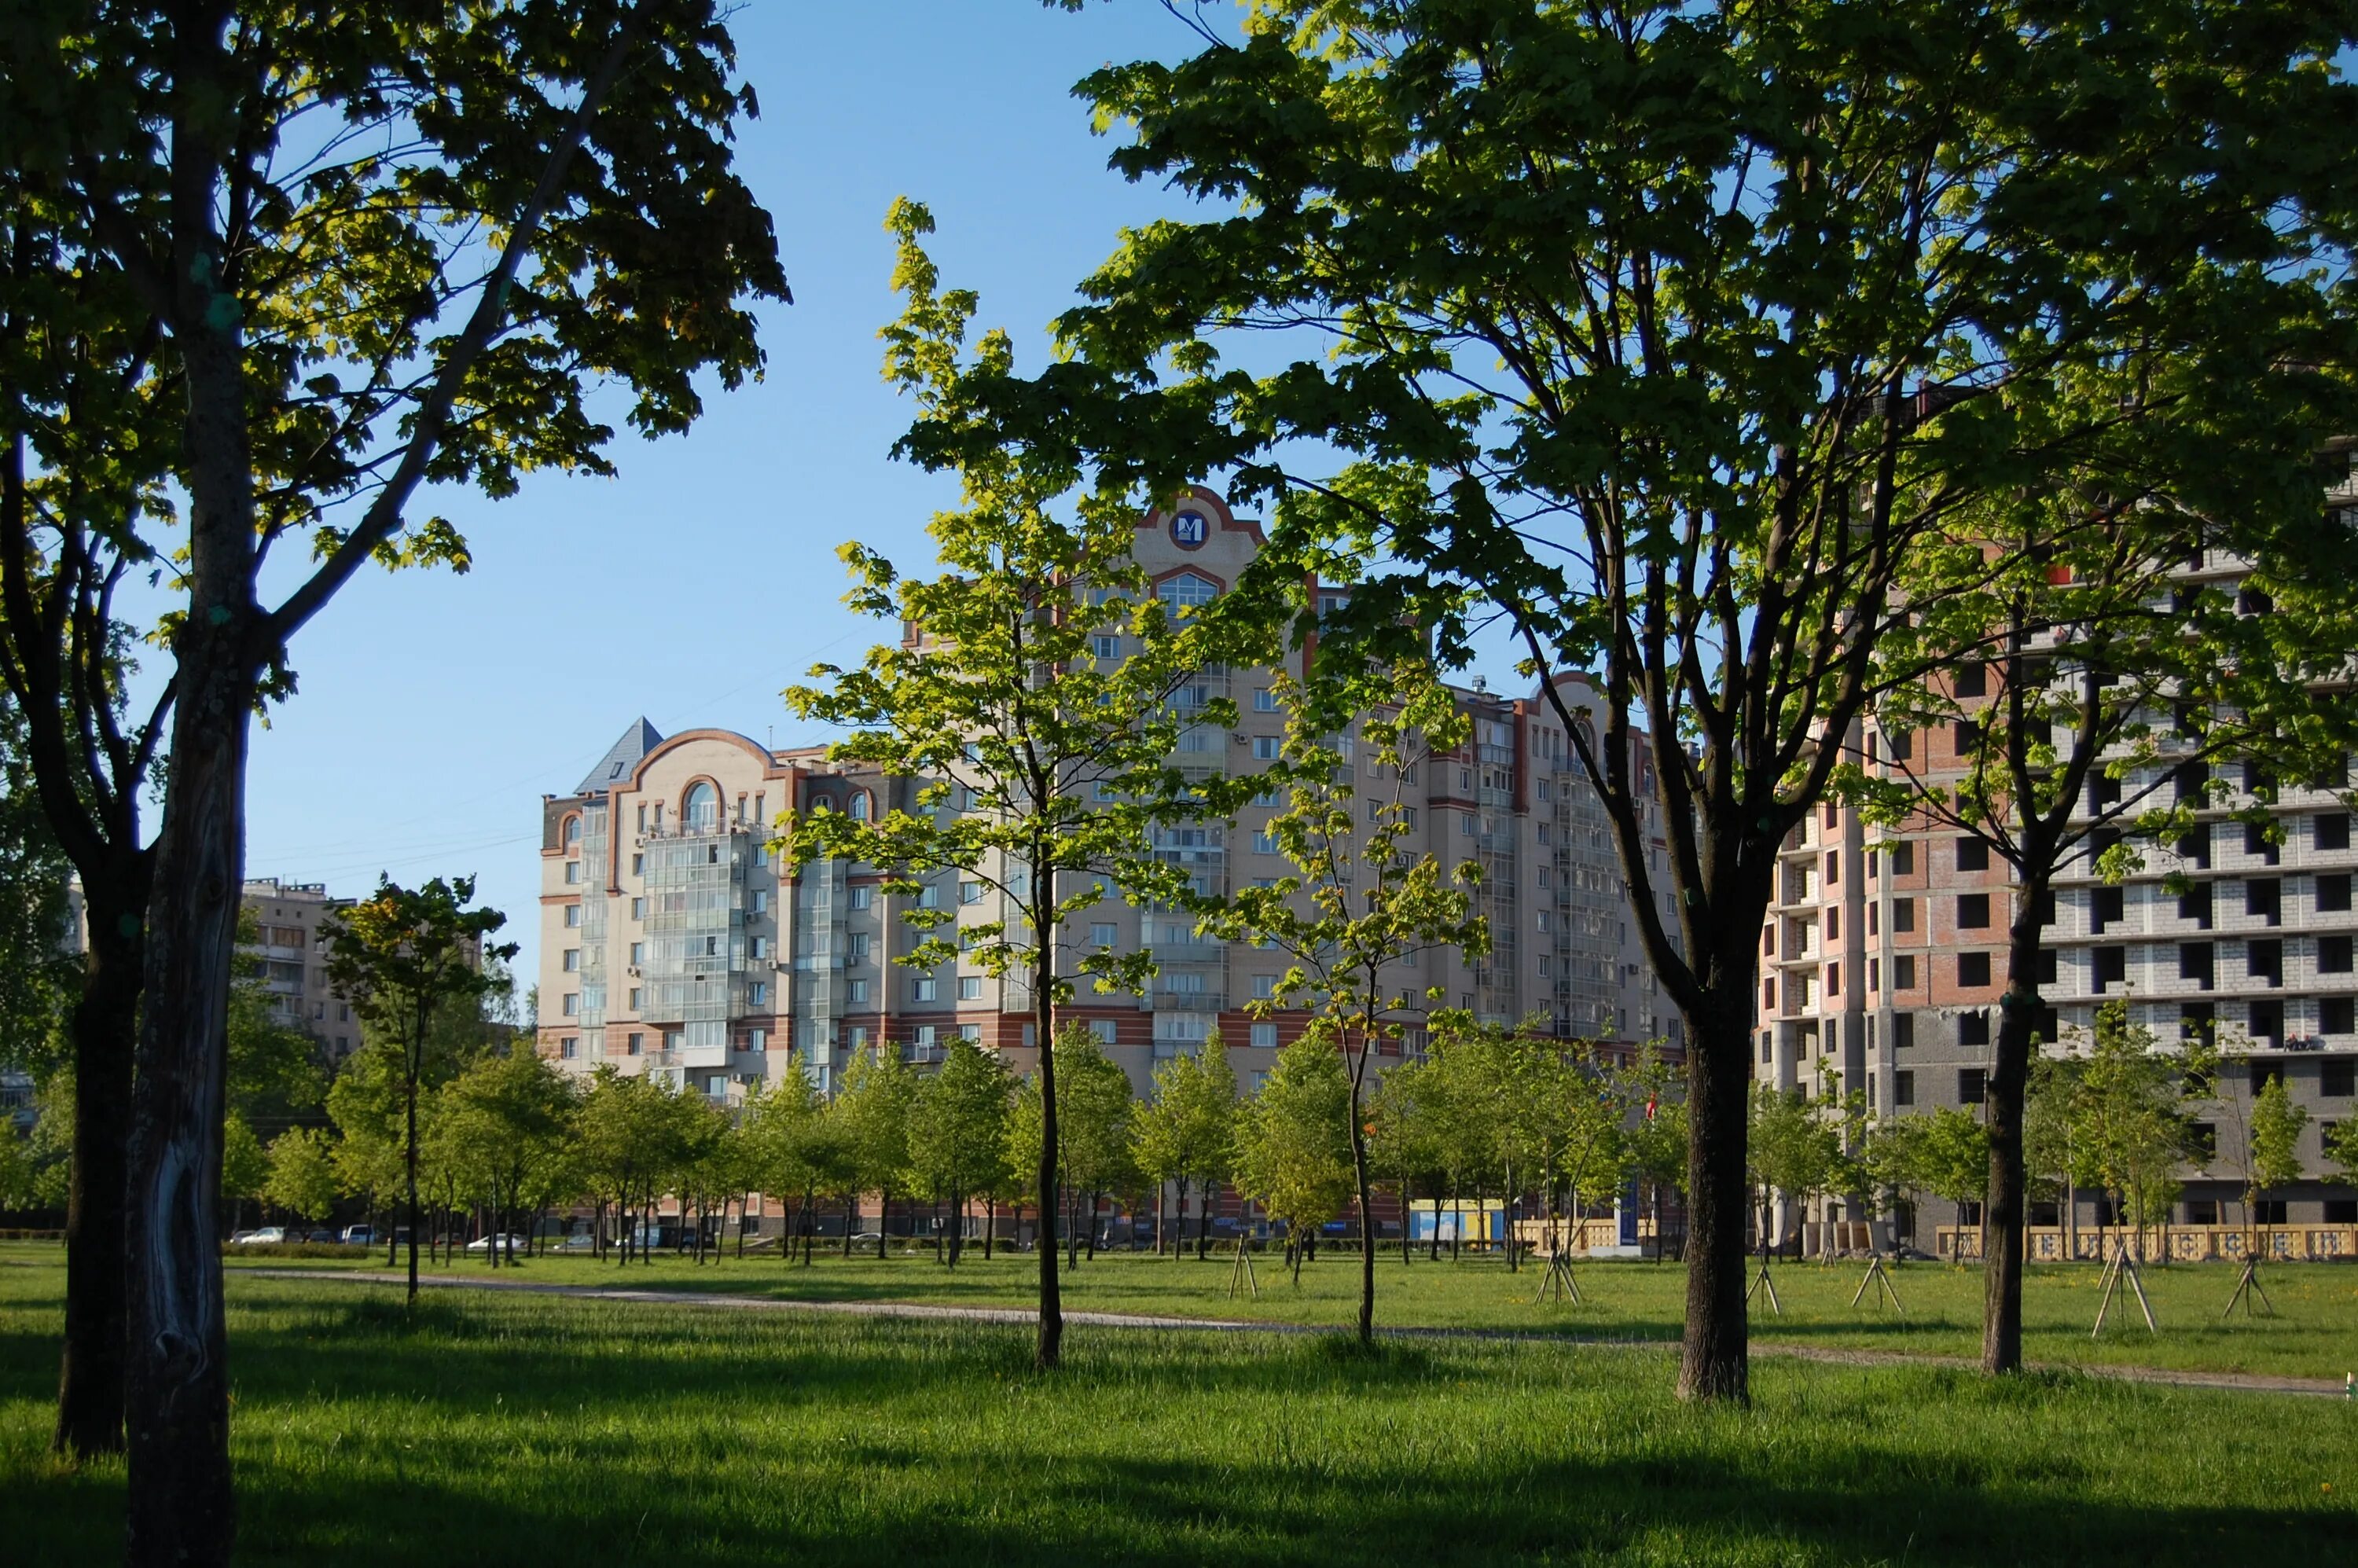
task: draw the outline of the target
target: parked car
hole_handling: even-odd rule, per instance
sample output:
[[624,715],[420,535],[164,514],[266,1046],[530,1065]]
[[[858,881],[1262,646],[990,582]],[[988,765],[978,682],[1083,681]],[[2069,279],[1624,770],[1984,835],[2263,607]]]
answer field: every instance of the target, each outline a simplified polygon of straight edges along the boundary
[[[502,1249],[503,1254],[522,1254],[527,1249],[529,1243],[528,1237],[512,1233],[503,1238],[504,1243]],[[503,1241],[503,1238],[482,1237],[466,1244],[466,1250],[489,1252],[496,1241]]]
[[591,1233],[582,1232],[565,1236],[557,1245],[559,1249],[569,1252],[588,1252],[595,1249],[596,1238]]
[[302,1238],[308,1243],[334,1245],[338,1238],[333,1231],[325,1229],[310,1231]]
[[376,1242],[377,1237],[373,1227],[366,1225],[357,1225],[345,1227],[340,1238],[347,1245],[371,1246]]
[[233,1238],[233,1244],[256,1246],[283,1244],[288,1239],[287,1231],[281,1227],[265,1227]]

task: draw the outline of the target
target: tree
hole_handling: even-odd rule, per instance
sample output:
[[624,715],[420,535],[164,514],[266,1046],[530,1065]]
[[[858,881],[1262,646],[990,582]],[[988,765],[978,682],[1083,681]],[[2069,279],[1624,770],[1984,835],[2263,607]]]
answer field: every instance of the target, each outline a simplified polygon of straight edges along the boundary
[[2358,1186],[2358,1120],[2343,1120],[2334,1125],[2325,1136],[2322,1145],[2323,1152],[2341,1173],[2345,1184]]
[[316,1128],[292,1128],[269,1143],[267,1153],[268,1174],[260,1193],[264,1200],[304,1221],[323,1219],[331,1214],[338,1189],[331,1139]]
[[264,1195],[271,1171],[267,1151],[243,1118],[232,1114],[225,1122],[220,1195],[230,1203],[233,1226],[238,1207],[246,1198],[260,1199]]
[[[1585,1215],[1585,1201],[1600,1188],[1617,1189],[1630,1160],[1628,1135],[1630,1108],[1622,1096],[1623,1086],[1590,1042],[1575,1042],[1567,1046],[1532,1031],[1525,1031],[1527,1092],[1523,1113],[1530,1126],[1524,1140],[1535,1153],[1539,1178],[1548,1204],[1552,1250],[1569,1246],[1558,1227],[1559,1213],[1568,1213],[1575,1238]],[[1559,1194],[1566,1200],[1562,1212],[1558,1208]]]
[[[217,1263],[189,1267],[217,1167],[222,1011],[240,864],[245,726],[257,700],[290,691],[289,642],[368,561],[465,563],[465,545],[449,523],[406,516],[421,482],[461,482],[503,496],[528,467],[609,471],[585,383],[610,377],[631,388],[630,421],[650,434],[682,428],[700,407],[694,373],[711,367],[732,387],[761,363],[742,295],[784,296],[767,219],[730,173],[728,126],[753,103],[730,82],[730,37],[706,0],[609,0],[587,5],[523,5],[488,15],[419,3],[289,16],[248,6],[43,6],[14,36],[5,102],[11,183],[38,188],[56,217],[49,270],[60,277],[99,275],[137,305],[125,338],[152,345],[178,423],[170,476],[189,500],[184,563],[175,573],[168,794],[154,855],[141,1069],[135,1079],[133,1313],[185,1314],[137,1325],[132,1345],[207,1348],[134,1362],[133,1502],[132,1560],[171,1547],[199,1563],[225,1559],[231,1532]],[[275,605],[262,597],[265,563],[287,538],[312,561]]]
[[1285,1225],[1293,1278],[1297,1286],[1310,1235],[1353,1196],[1355,1182],[1351,1143],[1344,1119],[1349,1102],[1347,1073],[1333,1043],[1306,1035],[1282,1049],[1263,1085],[1245,1104],[1238,1129],[1237,1180],[1245,1193],[1260,1203],[1272,1220]]
[[1412,1059],[1390,1070],[1378,1080],[1370,1098],[1369,1114],[1373,1128],[1371,1159],[1376,1167],[1389,1173],[1400,1200],[1402,1216],[1401,1255],[1404,1264],[1411,1260],[1411,1217],[1418,1187],[1422,1186],[1433,1201],[1435,1222],[1432,1243],[1437,1251],[1439,1206],[1445,1191],[1445,1163],[1435,1101],[1436,1082],[1428,1062]]
[[[1186,1195],[1191,1184],[1198,1194],[1198,1259],[1207,1248],[1211,1210],[1217,1188],[1233,1168],[1238,1084],[1218,1030],[1209,1031],[1200,1051],[1174,1055],[1155,1068],[1152,1097],[1135,1109],[1133,1162],[1145,1176],[1159,1184],[1170,1182],[1177,1184],[1182,1229],[1174,1248],[1174,1254],[1184,1250],[1184,1219]],[[1163,1249],[1162,1205],[1157,1195],[1156,1243],[1158,1254]]]
[[[2358,729],[2342,681],[2358,620],[2344,586],[2358,568],[2358,538],[2320,507],[2317,453],[2358,416],[2347,378],[2289,367],[2338,356],[2320,345],[2341,328],[2310,316],[2307,290],[2238,289],[2243,327],[2186,358],[2075,366],[2014,408],[2020,424],[2063,432],[2104,415],[2119,424],[2040,482],[1961,507],[1911,557],[1899,589],[1921,612],[1883,643],[1886,663],[1949,668],[1946,678],[1889,691],[1876,715],[1887,741],[1866,789],[1882,821],[1960,829],[2011,869],[2005,989],[1984,1108],[1992,1163],[1987,1184],[1984,1368],[2018,1369],[2028,1172],[2021,1143],[2057,876],[2082,860],[2115,881],[2142,859],[2130,840],[2168,843],[2207,864],[2211,826],[2195,814],[2244,793],[2243,814],[2264,827],[2276,777],[2341,777]],[[2245,563],[2242,579],[2226,589],[2191,570],[2212,551]],[[2223,763],[2243,760],[2244,790],[2231,791]],[[1903,738],[1924,732],[1923,756]]]
[[348,998],[364,1027],[375,1029],[399,1056],[409,1238],[407,1301],[414,1306],[417,1291],[417,1099],[437,1020],[471,1013],[492,982],[481,966],[488,957],[512,958],[518,947],[485,940],[505,924],[505,916],[492,909],[467,909],[474,895],[474,878],[438,879],[412,891],[382,878],[373,895],[347,906],[324,922],[328,942],[328,971],[334,987]]
[[2116,1208],[2131,1219],[2140,1257],[2145,1223],[2167,1212],[2179,1189],[2175,1167],[2198,1151],[2184,1101],[2207,1094],[2216,1061],[2204,1042],[2190,1042],[2174,1059],[2157,1052],[2151,1031],[2130,1021],[2126,1000],[2116,999],[2099,1007],[2084,1064],[2077,1076],[2070,1111],[2075,1180],[2113,1195]]
[[618,1233],[617,1263],[628,1265],[635,1240],[642,1261],[647,1261],[648,1229],[655,1199],[679,1163],[678,1122],[672,1102],[676,1097],[665,1085],[643,1076],[623,1076],[603,1064],[592,1075],[577,1121],[575,1160],[602,1221],[611,1209]]
[[910,1117],[907,1141],[911,1172],[947,1203],[954,1228],[948,1241],[948,1260],[953,1268],[959,1260],[967,1204],[976,1194],[990,1191],[1003,1177],[1008,1119],[1016,1080],[999,1056],[961,1037],[953,1040],[937,1072],[918,1084]]
[[1663,1195],[1667,1191],[1683,1195],[1688,1156],[1688,1130],[1678,1070],[1650,1044],[1624,1074],[1623,1100],[1639,1110],[1627,1133],[1629,1171],[1645,1190],[1654,1222],[1656,1258],[1660,1260],[1664,1255]]
[[[1149,829],[1173,816],[1221,810],[1235,781],[1186,779],[1169,761],[1183,725],[1174,697],[1193,673],[1232,655],[1212,634],[1217,618],[1163,604],[1129,553],[1146,495],[1116,484],[1076,496],[1080,470],[1011,445],[975,449],[958,464],[962,505],[929,524],[945,573],[935,579],[909,579],[862,545],[843,547],[857,584],[846,600],[858,611],[893,623],[897,634],[856,669],[815,666],[826,687],[793,687],[786,697],[796,713],[853,729],[829,753],[917,784],[916,806],[865,821],[830,811],[795,818],[785,840],[798,859],[839,855],[883,868],[887,891],[914,896],[925,878],[946,872],[982,881],[1000,905],[995,917],[956,926],[957,911],[911,904],[905,918],[930,935],[898,961],[927,968],[957,957],[1021,984],[1037,1044],[1052,1041],[1078,975],[1103,990],[1142,989],[1153,971],[1150,954],[1094,951],[1059,966],[1065,923],[1117,889],[1130,903],[1178,904],[1193,893],[1182,871],[1152,856]],[[933,228],[925,208],[902,201],[888,221],[899,247],[895,279],[907,308],[888,332],[887,378],[914,396],[925,419],[973,426],[969,385],[1005,375],[1011,351],[1003,332],[987,333],[969,365],[963,357],[977,298],[968,291],[942,292],[920,239]],[[1062,1342],[1053,1214],[1043,1207],[1036,1362],[1055,1367]],[[1040,1190],[1055,1187],[1064,1128],[1054,1051],[1040,1051]],[[1220,697],[1185,718],[1216,730],[1234,723],[1234,705]],[[1117,633],[1127,653],[1100,661],[1093,638]]]
[[[1288,780],[1285,806],[1270,816],[1266,830],[1293,870],[1266,887],[1240,888],[1210,923],[1231,937],[1265,942],[1290,960],[1270,997],[1253,1004],[1264,1015],[1284,1005],[1313,1008],[1310,1033],[1343,1054],[1347,1068],[1344,1129],[1351,1155],[1360,1240],[1357,1331],[1362,1345],[1373,1344],[1376,1227],[1366,1107],[1368,1072],[1384,1037],[1400,1039],[1402,1017],[1424,1017],[1438,994],[1407,971],[1422,953],[1455,946],[1475,957],[1488,951],[1487,924],[1471,909],[1480,869],[1469,860],[1446,872],[1431,854],[1412,853],[1401,842],[1416,818],[1407,795],[1420,767],[1465,745],[1472,727],[1430,665],[1412,653],[1368,671],[1324,651],[1306,681],[1276,676],[1272,692],[1287,716],[1280,773]],[[1361,813],[1355,769],[1338,741],[1356,715],[1369,764],[1390,787],[1371,789]]]
[[[1887,1184],[1902,1192],[1928,1193],[1959,1206],[1961,1221],[1964,1207],[1985,1205],[1988,1178],[1988,1134],[1983,1123],[1963,1109],[1942,1106],[1928,1114],[1889,1118],[1878,1125],[1871,1148],[1870,1168]],[[1952,1261],[1963,1263],[1962,1247],[1952,1252]]]
[[485,1201],[493,1241],[488,1261],[498,1267],[516,1216],[539,1206],[527,1202],[554,1169],[569,1161],[580,1097],[578,1081],[529,1052],[515,1051],[504,1055],[486,1054],[446,1086],[442,1104],[449,1155],[465,1173],[462,1179]]
[[[2257,1227],[2256,1204],[2262,1192],[2299,1181],[2303,1172],[2299,1145],[2300,1134],[2309,1119],[2307,1110],[2290,1101],[2282,1074],[2271,1074],[2253,1099],[2243,1144],[2244,1203],[2247,1230]],[[2255,1234],[2247,1236],[2246,1259],[2256,1259],[2259,1238]]]
[[[1824,794],[1878,689],[1924,674],[1877,665],[1877,642],[1910,612],[1892,590],[1913,546],[1962,501],[2032,483],[2122,417],[2092,408],[2070,429],[2018,427],[2014,412],[2062,368],[2112,358],[2197,360],[2293,295],[2322,319],[2346,264],[2344,153],[2286,161],[2256,150],[2328,136],[2352,112],[2331,64],[2350,31],[2342,14],[2188,4],[1857,7],[1846,5],[1462,4],[1455,0],[1274,0],[1192,60],[1109,66],[1083,84],[1102,121],[1129,128],[1113,164],[1224,210],[1134,229],[1059,325],[1067,357],[1041,377],[992,393],[993,442],[1020,437],[1122,467],[1233,473],[1232,493],[1277,495],[1275,549],[1302,537],[1366,541],[1447,592],[1435,623],[1447,653],[1460,645],[1450,603],[1469,589],[1506,616],[1612,824],[1643,946],[1687,1027],[1691,1270],[1679,1391],[1696,1400],[1747,1397],[1743,1249],[1747,1104],[1758,945],[1784,836]],[[974,438],[945,425],[908,439],[940,462]],[[1353,612],[1388,617],[1400,599],[1360,590]]]
[[886,1256],[891,1198],[894,1190],[906,1184],[910,1167],[910,1119],[918,1085],[898,1050],[887,1042],[868,1052],[856,1054],[846,1069],[833,1105],[853,1182],[850,1193],[875,1192],[880,1199],[878,1257]]
[[817,1193],[826,1184],[830,1158],[824,1145],[823,1102],[816,1086],[801,1066],[799,1054],[790,1054],[787,1070],[746,1102],[743,1123],[751,1174],[755,1190],[778,1195],[793,1206],[780,1243],[782,1259],[791,1259],[797,1236],[803,1239],[805,1261],[809,1262]]

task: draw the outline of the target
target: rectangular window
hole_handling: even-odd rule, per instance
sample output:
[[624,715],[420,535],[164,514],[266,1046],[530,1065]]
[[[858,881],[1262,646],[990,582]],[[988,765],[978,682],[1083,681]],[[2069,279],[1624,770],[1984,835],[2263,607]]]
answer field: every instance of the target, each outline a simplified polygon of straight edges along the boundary
[[1281,754],[1282,739],[1275,736],[1257,736],[1252,739],[1253,758],[1258,761],[1278,761]]
[[2179,949],[2179,973],[2181,979],[2195,981],[2204,991],[2212,989],[2215,969],[2214,946],[2209,942],[2180,943]]
[[1917,986],[1916,959],[1914,955],[1901,954],[1893,958],[1893,982],[1896,989],[1901,990],[1911,990]]
[[2092,891],[2091,906],[2091,928],[2093,933],[2101,934],[2110,926],[2125,922],[2125,890],[2118,886],[2098,886]]
[[863,977],[847,980],[847,1000],[853,1004],[864,1004],[868,1002],[870,992],[870,981]]
[[1960,894],[1957,903],[1957,923],[1961,929],[1986,929],[1990,924],[1990,899],[1986,893]]
[[1892,1044],[1894,1050],[1911,1048],[1915,1043],[1915,1014],[1902,1011],[1893,1016]]
[[2126,947],[2123,946],[2106,946],[2093,948],[2094,989],[2101,994],[2111,985],[2126,983]]
[[1839,996],[1841,984],[1840,967],[1839,962],[1829,962],[1825,968],[1825,994],[1829,997]]
[[1098,1019],[1090,1021],[1090,1030],[1101,1045],[1112,1045],[1117,1042],[1118,1025],[1114,1020]]
[[[1880,962],[1878,958],[1871,957],[1867,961],[1867,986],[1870,993],[1879,992],[1880,988]],[[1871,1017],[1868,1021],[1868,1027],[1871,1036],[1873,1025],[1873,1021]]]
[[2350,848],[2350,815],[2346,813],[2320,814],[2314,818],[2314,840],[2316,848],[2321,850],[2343,850]]
[[873,884],[860,884],[849,888],[849,907],[855,911],[865,911],[872,906]]
[[1894,921],[1895,933],[1912,933],[1915,929],[1915,903],[1912,899],[1902,898],[1893,901]]
[[1991,956],[1986,953],[1969,953],[1960,955],[1958,960],[1958,984],[1963,988],[1985,988],[1991,984]]
[[2270,987],[2280,987],[2283,982],[2283,945],[2279,939],[2253,939],[2246,943],[2246,972],[2249,979],[2265,980]]
[[1986,1070],[1980,1068],[1963,1068],[1958,1071],[1958,1098],[1961,1105],[1982,1105],[1985,1100]]
[[977,976],[965,976],[958,979],[958,997],[961,1001],[981,1000],[983,989],[983,979]]
[[2059,957],[2054,948],[2043,946],[2039,951],[2038,961],[2038,983],[2043,986],[2056,984],[2059,978]]
[[1987,842],[1973,838],[1961,838],[1954,842],[1955,868],[1959,872],[1975,872],[1986,871],[1989,863],[1989,851]]
[[917,907],[923,909],[934,909],[939,907],[940,889],[937,884],[928,883],[920,888],[917,897]]
[[2281,921],[2281,882],[2276,878],[2253,878],[2246,881],[2244,889],[2246,916],[2262,920],[2268,925],[2277,925]]
[[1895,1107],[1913,1106],[1914,1101],[1914,1076],[1911,1070],[1898,1070],[1894,1073],[1892,1098]]
[[752,1028],[748,1031],[744,1049],[753,1052],[765,1052],[768,1048],[768,1031],[763,1028]]
[[568,884],[579,884],[582,881],[580,861],[569,860],[565,863],[563,881]]
[[1986,1046],[1990,1042],[1990,1018],[1986,1011],[1971,1011],[1958,1015],[1958,1040],[1961,1046]]
[[630,1033],[626,1037],[626,1055],[634,1056],[641,1054],[644,1049],[644,1034],[640,1033]]
[[2214,909],[2214,884],[2204,882],[2196,884],[2179,899],[2178,909],[2180,918],[2193,921],[2200,929],[2211,929]]
[[928,1002],[935,1000],[936,996],[936,981],[933,977],[912,977],[911,985],[911,994],[913,1001]]
[[1119,928],[1115,923],[1092,923],[1089,927],[1088,946],[1098,948],[1111,948],[1119,942]]
[[749,957],[758,960],[766,959],[769,955],[769,937],[756,935],[748,938]]
[[1827,853],[1824,858],[1824,880],[1828,886],[1836,885],[1840,881],[1841,853],[1838,849]]
[[1117,634],[1096,634],[1091,638],[1094,657],[1103,660],[1118,659],[1120,655],[1120,637]]
[[2353,906],[2353,876],[2349,873],[2319,875],[2316,881],[2316,908],[2320,912],[2349,912]]
[[1273,712],[1278,709],[1273,690],[1268,687],[1256,687],[1253,693],[1252,709],[1258,712]]
[[1890,854],[1892,871],[1895,876],[1911,875],[1914,871],[1914,840],[1902,840],[1891,846]]
[[846,957],[852,961],[865,960],[871,952],[871,935],[868,933],[851,933],[847,935]]
[[643,1002],[643,989],[634,987],[628,989],[628,1005],[631,1011],[637,1011],[642,1010]]
[[748,984],[748,1002],[750,1006],[758,1007],[767,1006],[769,999],[769,987],[767,982],[755,981]]
[[[2358,1000],[2345,996],[2321,999],[2320,1005],[2320,1033],[2345,1036],[2358,1031]],[[2338,1065],[2345,1087],[2337,1092],[2347,1094],[2351,1092],[2347,1087],[2353,1065],[2347,1058],[2337,1063],[2330,1061],[2324,1065],[2330,1073]]]
[[580,927],[581,922],[581,910],[579,904],[568,904],[564,907],[562,921],[563,926],[569,929]]
[[1279,846],[1273,835],[1265,831],[1256,831],[1253,836],[1252,846],[1254,853],[1264,854],[1275,854],[1279,852]]
[[561,1012],[563,1016],[571,1017],[579,1016],[579,993],[564,993],[561,1005]]
[[644,921],[646,911],[646,901],[644,897],[633,897],[630,901],[630,918],[634,921]]
[[1266,1049],[1276,1049],[1278,1043],[1278,1025],[1273,1022],[1255,1022],[1250,1026],[1249,1043],[1252,1048]]
[[1260,974],[1251,977],[1252,995],[1256,1000],[1273,999],[1277,993],[1277,975]]
[[573,1060],[579,1056],[579,1037],[568,1036],[560,1040],[560,1056],[566,1060]]
[[579,973],[581,954],[579,948],[568,948],[563,950],[561,961],[562,971],[568,973]]
[[2325,1058],[2320,1064],[2320,1094],[2328,1098],[2352,1098],[2358,1090],[2358,1059],[2345,1056]]

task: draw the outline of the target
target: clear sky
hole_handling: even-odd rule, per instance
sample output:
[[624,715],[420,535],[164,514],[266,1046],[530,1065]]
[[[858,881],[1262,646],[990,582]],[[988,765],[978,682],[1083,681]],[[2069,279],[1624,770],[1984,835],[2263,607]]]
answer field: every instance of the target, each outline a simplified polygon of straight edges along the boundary
[[918,568],[930,563],[922,525],[951,488],[888,458],[909,410],[880,380],[877,329],[894,314],[883,213],[903,193],[931,204],[946,284],[981,290],[984,322],[1012,329],[1033,365],[1044,355],[1044,326],[1126,225],[1176,208],[1175,199],[1114,176],[1071,84],[1106,60],[1191,53],[1192,35],[1155,0],[1110,0],[1074,16],[1026,0],[750,0],[733,27],[763,117],[741,128],[741,168],[773,219],[796,302],[764,313],[765,382],[712,398],[691,435],[653,443],[618,438],[615,480],[544,478],[503,503],[446,490],[421,496],[416,511],[450,515],[471,541],[471,573],[366,573],[299,636],[292,652],[300,688],[254,737],[247,874],[325,882],[336,894],[364,892],[382,871],[404,881],[472,872],[482,899],[509,913],[522,979],[535,974],[538,797],[571,789],[619,732],[643,713],[665,734],[711,724],[783,744],[806,739],[776,696],[817,658],[854,659],[874,634],[842,609],[838,544],[858,537]]

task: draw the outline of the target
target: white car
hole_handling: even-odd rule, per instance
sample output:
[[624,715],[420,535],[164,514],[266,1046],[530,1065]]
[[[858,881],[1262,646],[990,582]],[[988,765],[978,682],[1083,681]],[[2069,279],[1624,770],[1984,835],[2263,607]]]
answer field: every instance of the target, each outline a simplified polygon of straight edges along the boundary
[[253,1246],[284,1244],[288,1239],[287,1230],[282,1227],[266,1227],[245,1233],[233,1238],[233,1244]]
[[489,1252],[495,1242],[504,1242],[501,1249],[503,1255],[521,1255],[528,1247],[528,1238],[512,1233],[503,1238],[491,1237],[481,1238],[468,1243],[465,1249],[471,1252]]

